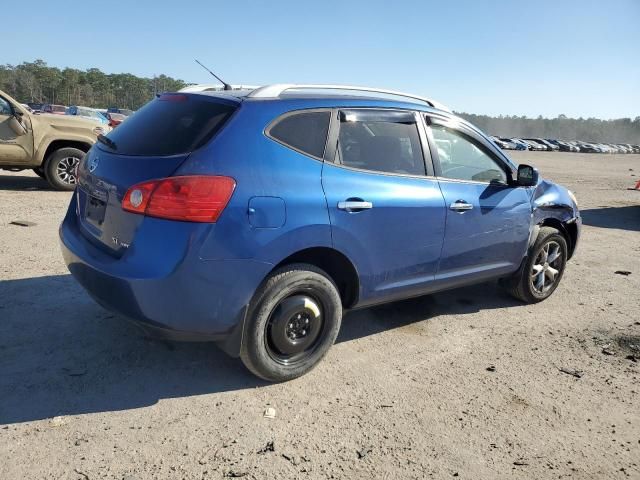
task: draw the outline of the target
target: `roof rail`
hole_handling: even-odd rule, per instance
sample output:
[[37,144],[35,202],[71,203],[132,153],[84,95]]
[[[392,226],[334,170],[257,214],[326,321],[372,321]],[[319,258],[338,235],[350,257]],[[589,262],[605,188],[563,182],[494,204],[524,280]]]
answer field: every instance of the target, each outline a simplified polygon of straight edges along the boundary
[[[181,88],[178,92],[188,93],[208,91],[220,91],[224,92],[224,86],[220,84],[194,84]],[[231,85],[231,90],[254,90],[261,87],[252,85]]]
[[424,102],[434,108],[446,111],[451,111],[448,107],[438,102],[431,99],[411,94],[390,90],[368,87],[348,85],[320,84],[275,84],[260,87],[249,93],[248,97],[255,98],[277,98],[287,90],[300,89],[330,90],[358,91],[376,93],[403,97]]

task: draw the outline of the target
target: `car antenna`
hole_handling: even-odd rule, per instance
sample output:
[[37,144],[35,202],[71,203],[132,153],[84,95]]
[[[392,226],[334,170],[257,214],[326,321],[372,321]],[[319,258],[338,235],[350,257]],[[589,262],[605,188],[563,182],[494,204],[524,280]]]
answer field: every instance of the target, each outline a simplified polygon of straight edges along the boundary
[[197,63],[208,72],[221,83],[223,84],[224,90],[232,90],[232,86],[231,85],[226,83],[208,68],[204,65],[198,60],[194,59],[196,63]]

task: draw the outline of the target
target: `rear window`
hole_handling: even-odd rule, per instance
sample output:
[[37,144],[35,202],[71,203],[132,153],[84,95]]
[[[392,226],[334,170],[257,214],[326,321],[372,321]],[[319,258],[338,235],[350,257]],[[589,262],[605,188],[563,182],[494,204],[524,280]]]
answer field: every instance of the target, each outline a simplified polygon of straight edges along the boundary
[[207,143],[222,127],[237,107],[216,102],[198,95],[165,94],[147,104],[109,134],[108,138],[115,143],[115,153],[126,155],[167,156],[192,152]]
[[297,112],[285,115],[276,121],[269,129],[267,133],[270,137],[288,147],[319,159],[323,157],[329,127],[330,117],[330,110],[323,111],[307,111]]

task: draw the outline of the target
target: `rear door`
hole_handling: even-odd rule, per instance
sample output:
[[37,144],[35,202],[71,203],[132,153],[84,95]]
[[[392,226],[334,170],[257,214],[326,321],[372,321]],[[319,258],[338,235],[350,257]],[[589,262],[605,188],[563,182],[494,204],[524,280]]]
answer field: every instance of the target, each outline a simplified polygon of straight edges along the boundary
[[108,134],[107,139],[99,142],[91,149],[80,164],[78,170],[77,209],[82,233],[86,238],[109,254],[120,256],[130,245],[144,216],[130,213],[122,210],[122,200],[129,187],[143,181],[171,176],[192,151],[202,147],[220,130],[237,107],[237,103],[199,94],[164,94],[146,105],[119,127]]
[[531,221],[531,188],[514,186],[511,180],[512,174],[510,166],[493,151],[490,145],[472,130],[454,123],[428,118],[428,134],[433,146],[435,168],[446,205],[446,226],[442,256],[437,275],[438,280],[456,282],[476,281],[516,270],[519,266],[527,248]]
[[361,304],[372,303],[378,300],[420,293],[428,283],[434,279],[442,246],[445,218],[444,201],[430,163],[425,163],[423,148],[428,146],[419,118],[415,112],[365,109],[348,109],[334,113],[322,177],[322,182],[329,210],[334,245],[354,262],[361,280]]

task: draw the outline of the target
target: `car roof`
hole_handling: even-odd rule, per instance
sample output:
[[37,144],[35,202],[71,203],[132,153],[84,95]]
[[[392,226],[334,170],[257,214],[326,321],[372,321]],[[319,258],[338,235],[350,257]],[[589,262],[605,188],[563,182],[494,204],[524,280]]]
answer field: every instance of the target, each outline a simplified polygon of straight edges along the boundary
[[403,108],[408,104],[413,108],[417,106],[425,106],[431,109],[452,113],[450,109],[436,101],[415,95],[389,90],[376,88],[345,85],[317,85],[275,84],[256,88],[250,87],[233,87],[229,90],[215,89],[208,85],[194,86],[183,89],[179,93],[204,95],[221,98],[238,102],[249,101],[262,101],[269,100],[273,101],[294,100],[307,101],[311,103],[321,103],[325,106],[333,101],[339,107],[345,101],[366,101],[375,102],[377,106],[383,106]]
[[254,98],[248,95],[252,91],[237,91],[217,91],[189,92],[188,95],[200,95],[238,104],[245,103],[249,104],[274,103],[285,105],[292,110],[318,108],[385,108],[421,111],[428,113],[444,114],[448,117],[454,116],[459,122],[470,125],[470,123],[449,111],[437,109],[417,100],[413,101],[409,99],[397,100],[375,96],[355,95],[323,94],[289,93],[276,98]]

